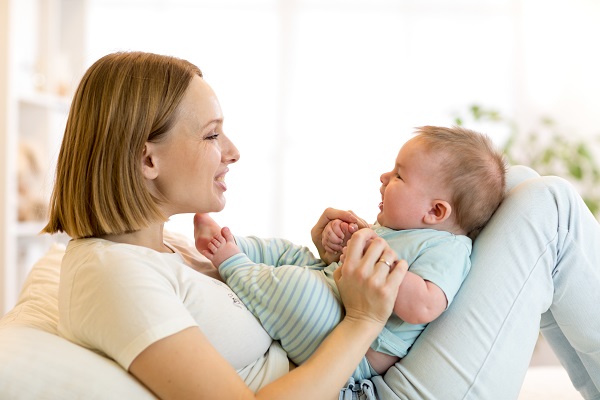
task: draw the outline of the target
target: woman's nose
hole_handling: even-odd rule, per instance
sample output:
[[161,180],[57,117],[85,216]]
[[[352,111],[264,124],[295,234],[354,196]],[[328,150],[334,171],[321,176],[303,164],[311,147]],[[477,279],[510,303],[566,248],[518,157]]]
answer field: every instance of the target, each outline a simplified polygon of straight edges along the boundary
[[240,158],[240,154],[237,148],[229,138],[225,136],[225,141],[222,153],[223,161],[228,164],[237,162]]

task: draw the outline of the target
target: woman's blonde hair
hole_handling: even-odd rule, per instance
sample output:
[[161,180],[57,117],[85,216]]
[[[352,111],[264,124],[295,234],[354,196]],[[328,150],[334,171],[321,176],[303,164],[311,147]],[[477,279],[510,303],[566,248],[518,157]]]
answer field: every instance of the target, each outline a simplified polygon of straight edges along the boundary
[[452,194],[452,198],[448,200],[453,208],[453,214],[457,225],[473,238],[484,227],[503,199],[505,190],[507,165],[502,153],[497,150],[491,140],[486,135],[458,126],[450,128],[430,126],[417,127],[416,138],[424,144],[429,150],[441,155],[441,161],[438,178],[438,182],[443,182]]
[[104,56],[93,64],[85,73],[75,93],[70,110],[58,159],[55,182],[50,202],[49,222],[42,231],[48,233],[64,232],[73,238],[96,237],[108,234],[119,234],[138,230],[154,222],[167,220],[159,208],[159,199],[153,197],[147,188],[141,170],[143,149],[146,142],[159,142],[175,123],[177,108],[193,77],[202,75],[199,68],[187,61],[173,57],[141,52],[121,52]]

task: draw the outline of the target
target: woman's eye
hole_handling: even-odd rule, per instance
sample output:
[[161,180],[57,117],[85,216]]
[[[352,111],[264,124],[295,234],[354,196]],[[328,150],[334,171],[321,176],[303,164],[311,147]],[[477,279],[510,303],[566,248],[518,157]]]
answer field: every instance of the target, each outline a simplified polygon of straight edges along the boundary
[[204,138],[207,140],[214,140],[218,139],[219,134],[218,133],[215,133],[211,134]]

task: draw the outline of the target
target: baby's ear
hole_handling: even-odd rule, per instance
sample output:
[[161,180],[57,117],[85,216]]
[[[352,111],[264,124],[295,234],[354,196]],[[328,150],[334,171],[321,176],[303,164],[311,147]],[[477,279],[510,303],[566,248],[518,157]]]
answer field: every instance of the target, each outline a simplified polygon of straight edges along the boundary
[[434,225],[439,224],[447,220],[450,216],[452,212],[452,208],[448,202],[443,200],[434,200],[430,209],[424,217],[424,223],[430,225]]

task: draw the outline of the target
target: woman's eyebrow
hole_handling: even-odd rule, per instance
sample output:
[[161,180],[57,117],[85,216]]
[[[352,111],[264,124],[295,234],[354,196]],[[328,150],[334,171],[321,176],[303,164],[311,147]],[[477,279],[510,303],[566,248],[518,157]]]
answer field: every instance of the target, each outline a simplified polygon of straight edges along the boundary
[[218,119],[214,119],[208,122],[199,129],[203,130],[206,129],[208,127],[213,124],[220,125],[222,125],[224,120],[224,118],[216,118]]

